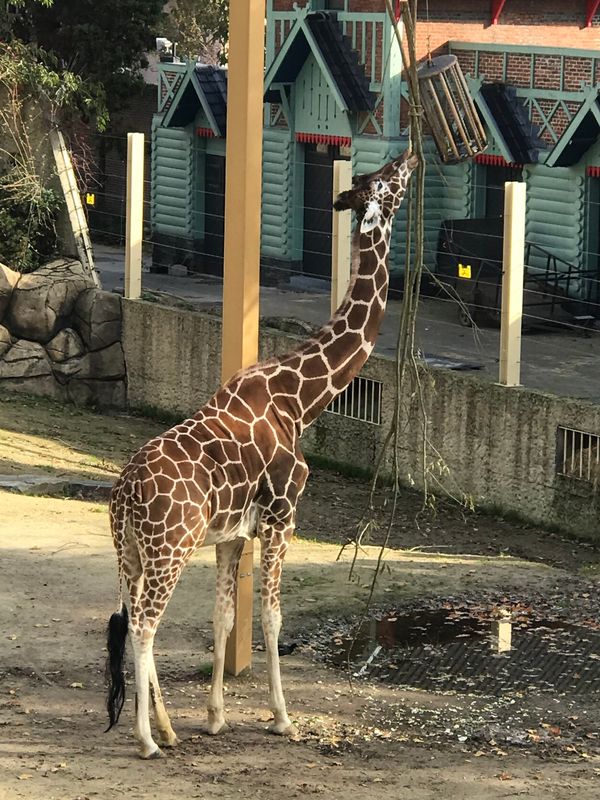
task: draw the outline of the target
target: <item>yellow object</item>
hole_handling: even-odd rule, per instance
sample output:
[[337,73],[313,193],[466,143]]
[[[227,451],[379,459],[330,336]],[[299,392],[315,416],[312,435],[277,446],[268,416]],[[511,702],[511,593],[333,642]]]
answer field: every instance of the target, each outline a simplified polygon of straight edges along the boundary
[[471,265],[464,265],[460,263],[458,265],[458,275],[460,278],[471,279],[472,276],[471,271]]
[[[231,3],[229,19],[228,105],[227,116],[224,269],[222,351],[222,381],[226,381],[238,370],[258,360],[260,233],[262,155],[265,0],[247,0]],[[235,602],[236,610],[235,624],[227,643],[224,668],[229,674],[236,675],[251,665],[252,643],[253,542],[247,542],[240,560]]]
[[86,204],[90,206],[94,206],[95,204],[95,194],[93,193],[86,193]]

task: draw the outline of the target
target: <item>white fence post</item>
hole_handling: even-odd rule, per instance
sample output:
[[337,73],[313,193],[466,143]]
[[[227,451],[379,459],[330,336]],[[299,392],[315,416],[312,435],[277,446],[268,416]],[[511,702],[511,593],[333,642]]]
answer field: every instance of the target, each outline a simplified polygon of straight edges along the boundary
[[525,212],[526,184],[519,182],[506,182],[505,187],[503,260],[501,311],[500,354],[499,383],[506,386],[520,386],[521,346],[521,338],[523,303],[525,235]]
[[[331,298],[331,313],[333,314],[339,306],[346,292],[350,280],[351,260],[351,210],[338,212],[334,211],[332,225],[332,275]],[[334,202],[340,192],[349,190],[352,186],[352,169],[350,160],[334,160],[333,165],[333,196]]]
[[125,275],[124,296],[128,299],[139,299],[141,294],[142,250],[143,228],[144,178],[144,133],[127,133],[127,175],[126,198],[126,233],[125,256]]

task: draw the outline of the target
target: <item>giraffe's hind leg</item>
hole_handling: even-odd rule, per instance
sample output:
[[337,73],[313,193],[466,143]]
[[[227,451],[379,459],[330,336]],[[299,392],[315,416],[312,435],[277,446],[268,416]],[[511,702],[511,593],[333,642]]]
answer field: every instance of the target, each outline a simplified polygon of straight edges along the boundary
[[165,707],[160,688],[152,651],[151,651],[150,674],[150,699],[153,707],[156,725],[159,735],[159,741],[162,746],[167,747],[173,747],[177,745],[178,741],[177,737],[173,729],[167,712]]
[[153,654],[153,644],[158,626],[184,565],[182,561],[176,564],[171,564],[168,581],[163,576],[159,576],[147,565],[140,580],[142,588],[135,600],[132,595],[132,609],[130,631],[135,661],[136,695],[136,716],[135,735],[140,745],[140,756],[145,759],[161,757],[161,750],[152,737],[149,712],[151,699],[159,733],[160,743],[166,746],[173,746],[177,741],[164,705],[157,677]]
[[233,627],[235,614],[235,591],[239,562],[245,539],[236,539],[232,541],[216,545],[217,574],[216,579],[216,596],[213,623],[214,631],[214,643],[213,666],[211,688],[207,705],[208,717],[207,732],[212,735],[222,732],[227,726],[224,714],[223,683],[225,652],[227,639]]
[[262,622],[266,653],[269,687],[269,704],[274,718],[269,727],[270,732],[280,735],[293,735],[296,731],[287,714],[281,679],[278,646],[278,642],[282,621],[280,606],[280,584],[283,561],[295,527],[289,523],[262,524],[261,536],[261,582]]

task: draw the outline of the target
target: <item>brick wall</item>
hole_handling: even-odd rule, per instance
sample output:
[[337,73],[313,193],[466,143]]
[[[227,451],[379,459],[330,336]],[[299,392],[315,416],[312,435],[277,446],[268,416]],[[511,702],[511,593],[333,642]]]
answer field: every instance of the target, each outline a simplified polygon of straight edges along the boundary
[[490,25],[490,0],[429,0],[429,23],[425,16],[425,5],[420,3],[420,16],[417,28],[417,52],[420,59],[427,54],[429,37],[431,49],[434,54],[446,52],[448,40],[502,44],[565,47],[600,50],[600,14],[595,15],[592,28],[584,28],[585,4],[582,0],[578,2],[559,0],[508,0],[497,25]]

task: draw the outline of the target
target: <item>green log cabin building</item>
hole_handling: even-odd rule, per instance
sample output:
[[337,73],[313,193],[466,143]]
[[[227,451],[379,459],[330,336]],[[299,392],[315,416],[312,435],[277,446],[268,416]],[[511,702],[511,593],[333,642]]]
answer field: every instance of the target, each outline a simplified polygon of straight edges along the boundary
[[[425,219],[427,264],[438,270],[438,237],[443,220],[499,220],[502,210],[502,187],[506,180],[524,180],[527,185],[526,239],[535,247],[530,259],[551,253],[559,270],[574,265],[600,279],[600,0],[545,0],[429,0],[427,17],[422,2],[417,28],[419,58],[446,53],[457,55],[488,136],[488,149],[477,158],[457,164],[441,165],[430,137],[426,137],[427,166]],[[371,171],[406,148],[406,88],[401,79],[401,56],[382,0],[267,0],[265,99],[263,142],[262,257],[265,274],[281,279],[300,272],[307,276],[327,278],[330,273],[331,192],[333,159],[350,158],[354,173]],[[186,63],[161,63],[157,110],[153,120],[152,175],[152,232],[158,264],[186,260],[192,268],[218,270],[222,261],[227,91],[226,70]],[[392,277],[402,275],[405,205],[395,226],[391,259]]]

